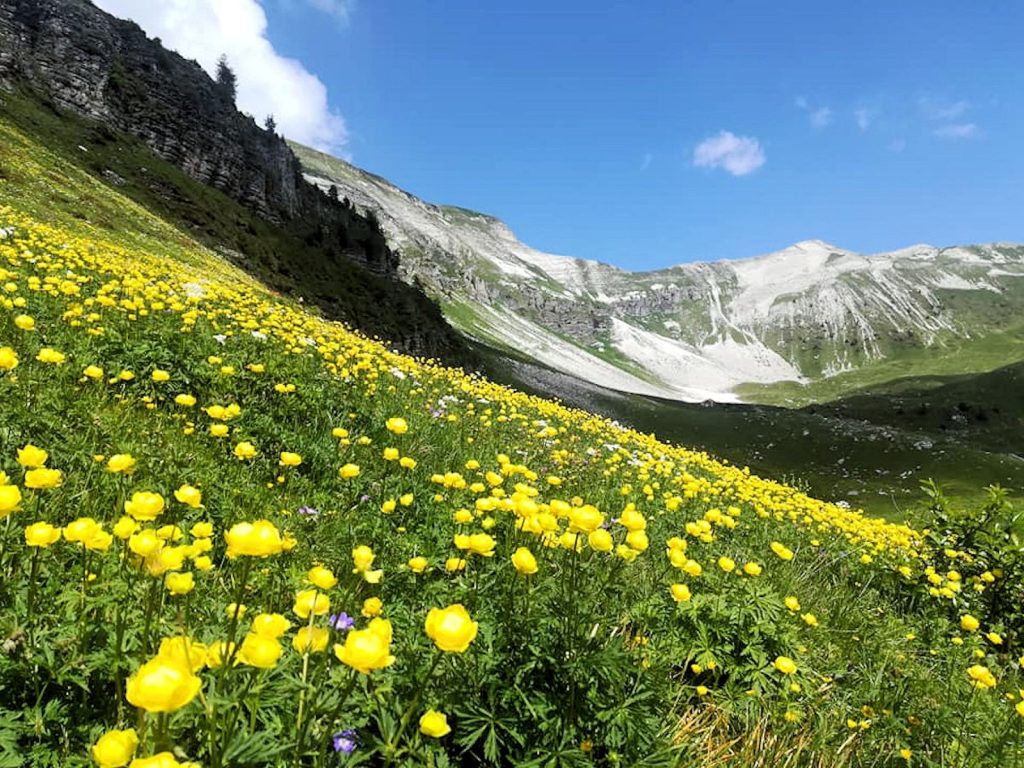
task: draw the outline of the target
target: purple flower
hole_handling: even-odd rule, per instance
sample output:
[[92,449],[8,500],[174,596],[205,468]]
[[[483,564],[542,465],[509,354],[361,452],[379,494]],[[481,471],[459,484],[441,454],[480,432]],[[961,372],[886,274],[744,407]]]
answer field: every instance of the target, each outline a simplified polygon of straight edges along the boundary
[[332,738],[333,746],[336,752],[348,754],[352,752],[356,748],[357,744],[355,737],[355,731],[350,728],[336,734]]
[[317,509],[307,506],[302,506],[297,510],[298,514],[304,516],[312,518],[316,518],[321,513]]
[[346,612],[340,612],[342,613],[329,615],[329,626],[340,631],[349,631],[354,625],[354,619],[350,617]]

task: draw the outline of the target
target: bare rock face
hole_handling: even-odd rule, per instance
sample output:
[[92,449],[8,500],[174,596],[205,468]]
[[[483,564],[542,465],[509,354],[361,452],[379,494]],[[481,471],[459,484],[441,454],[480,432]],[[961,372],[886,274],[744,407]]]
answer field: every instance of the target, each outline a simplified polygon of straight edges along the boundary
[[282,138],[259,127],[252,118],[237,112],[231,93],[211,79],[199,65],[163,48],[158,40],[150,40],[136,24],[110,16],[85,0],[0,0],[0,87],[10,89],[26,84],[60,107],[139,138],[164,159],[173,163],[193,178],[222,191],[271,222],[282,223],[299,219],[313,222],[334,237],[328,250],[358,263],[377,275],[393,277],[399,264],[374,223],[337,203],[303,180],[298,160]]

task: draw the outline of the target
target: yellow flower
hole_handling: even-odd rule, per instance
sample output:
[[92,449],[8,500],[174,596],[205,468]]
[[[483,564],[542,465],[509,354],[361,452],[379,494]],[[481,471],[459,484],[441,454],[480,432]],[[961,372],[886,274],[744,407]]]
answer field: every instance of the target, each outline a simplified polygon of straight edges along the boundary
[[398,449],[393,447],[384,448],[382,456],[385,461],[397,461],[400,457],[400,453]]
[[747,575],[755,577],[761,575],[762,571],[762,567],[758,564],[754,562],[748,562],[743,565],[743,570]]
[[446,715],[434,710],[429,710],[419,718],[419,728],[421,733],[429,737],[436,738],[440,738],[451,732],[451,728],[448,724]]
[[360,545],[352,550],[352,557],[354,565],[353,573],[359,573],[367,571],[371,568],[375,557],[373,550],[368,546],[364,545]]
[[604,516],[596,508],[591,505],[582,505],[584,506],[570,508],[569,517],[569,531],[575,533],[590,533],[596,531],[604,521]]
[[709,693],[709,689],[703,685],[698,685],[695,689],[696,693],[700,696],[705,696]]
[[134,469],[136,465],[136,460],[129,454],[114,454],[108,460],[106,466],[108,471],[115,473],[119,473],[130,474]]
[[17,450],[16,461],[22,466],[30,469],[33,468],[43,467],[48,459],[48,453],[44,450],[30,443]]
[[478,631],[478,624],[470,616],[462,604],[454,604],[443,609],[433,608],[429,611],[425,621],[425,632],[434,641],[436,646],[444,651],[460,653],[464,652],[475,638]]
[[225,613],[228,619],[241,619],[247,613],[247,606],[243,604],[239,604],[232,602],[225,607]]
[[129,768],[196,768],[195,763],[189,763],[183,764],[178,762],[172,753],[165,751],[146,758],[137,758],[132,761]]
[[170,379],[170,375],[168,371],[160,369],[156,369],[152,372],[151,377],[153,382],[160,383],[168,381]]
[[66,359],[65,355],[61,352],[48,347],[47,347],[40,350],[36,357],[37,361],[44,363],[59,365],[64,363]]
[[428,561],[425,557],[417,556],[410,559],[407,563],[407,565],[412,572],[418,574],[422,573],[429,565]]
[[386,428],[392,433],[400,435],[406,433],[408,430],[408,425],[405,419],[400,417],[392,417],[386,420]]
[[588,543],[590,547],[596,551],[603,552],[609,552],[613,547],[613,540],[611,535],[607,530],[598,528],[588,534]]
[[209,432],[213,437],[223,437],[227,436],[230,430],[226,424],[220,423],[210,425]]
[[966,614],[960,617],[960,625],[963,630],[973,632],[979,628],[980,624],[976,618],[969,614]]
[[360,468],[358,465],[351,463],[347,463],[338,470],[339,476],[344,479],[351,479],[357,477],[360,473]]
[[297,593],[293,607],[293,612],[303,619],[308,619],[310,612],[317,616],[326,614],[330,608],[330,600],[327,595],[322,594],[315,590],[304,590]]
[[26,331],[32,331],[35,326],[35,321],[31,316],[24,314],[19,314],[14,319],[15,326],[21,330]]
[[208,538],[212,537],[214,530],[213,524],[207,521],[195,523],[190,530],[191,535],[196,538]]
[[792,675],[797,671],[797,667],[794,661],[790,658],[786,656],[778,656],[775,660],[773,665],[780,673],[787,675]]
[[771,541],[770,546],[771,550],[780,558],[785,561],[793,560],[794,552],[781,543],[777,541]]
[[202,685],[202,681],[183,665],[158,656],[143,664],[127,681],[126,698],[133,705],[149,712],[168,712],[182,708],[194,699]]
[[292,467],[299,466],[302,462],[301,454],[285,451],[280,453],[279,463],[281,466]]
[[682,570],[690,576],[694,578],[699,577],[703,572],[702,566],[694,560],[688,559],[683,566]]
[[131,534],[128,540],[128,546],[131,551],[141,557],[148,557],[154,553],[159,551],[164,545],[164,541],[157,535],[156,531],[149,529],[144,529],[135,533]]
[[692,595],[688,585],[680,583],[671,585],[670,590],[673,598],[677,603],[689,601]]
[[193,590],[195,586],[194,575],[190,572],[181,573],[179,572],[172,572],[165,575],[165,587],[172,595],[183,595],[187,594]]
[[13,370],[19,363],[19,359],[17,354],[10,346],[0,347],[0,370],[7,371]]
[[193,641],[190,637],[180,635],[162,638],[158,649],[157,656],[166,660],[187,668],[194,673],[202,669],[206,664],[208,650],[204,644]]
[[489,534],[483,533],[476,533],[468,536],[467,546],[468,550],[476,554],[486,557],[493,557],[494,551],[496,544],[495,540]]
[[330,634],[327,629],[316,627],[303,626],[296,633],[291,644],[298,653],[311,652],[324,652],[327,646]]
[[227,557],[232,558],[240,556],[265,557],[278,554],[283,550],[283,543],[279,532],[273,524],[266,520],[258,520],[251,523],[247,522],[237,523],[228,531],[224,534],[227,545]]
[[83,376],[89,379],[96,380],[102,379],[104,375],[104,371],[101,367],[94,365],[88,365],[83,371]]
[[993,631],[986,634],[986,638],[994,645],[1001,645],[1003,642],[1003,638],[997,633]]
[[181,407],[193,407],[197,402],[195,396],[188,394],[179,394],[174,397],[174,402]]
[[29,470],[25,473],[24,482],[25,488],[38,489],[48,489],[58,487],[62,484],[63,480],[62,474],[60,470],[42,467]]
[[245,637],[240,647],[236,657],[239,662],[246,665],[262,669],[269,669],[275,667],[282,654],[282,648],[277,639],[250,632]]
[[196,509],[202,507],[202,495],[200,490],[188,484],[183,484],[174,492],[174,496],[179,502],[191,508]]
[[806,624],[811,627],[818,627],[818,621],[814,613],[804,613],[801,617]]
[[800,610],[801,606],[799,601],[797,597],[793,596],[787,596],[784,601],[786,607],[791,611],[795,612]]
[[333,588],[337,583],[337,579],[333,572],[327,568],[322,566],[314,566],[307,572],[307,580],[314,585],[325,590]]
[[511,555],[511,560],[517,572],[523,575],[531,575],[536,573],[538,569],[537,563],[535,557],[529,549],[525,547],[520,547]]
[[718,559],[717,563],[720,569],[725,572],[728,573],[732,572],[735,569],[736,565],[732,559],[725,556],[723,556]]
[[1015,710],[1020,717],[1024,717],[1024,699],[1017,702],[1015,706]]
[[27,546],[44,548],[51,545],[61,538],[61,530],[45,522],[37,522],[26,527],[24,533]]
[[625,542],[628,547],[637,552],[644,552],[649,546],[649,540],[645,530],[631,530],[626,534]]
[[115,730],[106,732],[91,748],[92,756],[101,768],[121,768],[127,765],[132,758],[138,746],[138,738],[135,729]]
[[362,606],[361,613],[365,618],[372,618],[380,615],[383,607],[383,603],[379,597],[370,597],[365,599]]
[[466,559],[455,557],[451,557],[446,560],[445,566],[447,571],[451,573],[457,572],[465,569],[467,564]]
[[118,539],[127,540],[139,529],[138,523],[131,518],[123,515],[113,527],[113,533]]
[[21,491],[17,486],[0,484],[0,517],[4,516],[18,509],[20,503],[22,499]]
[[966,671],[971,680],[971,685],[977,688],[985,689],[994,687],[997,683],[996,679],[989,669],[979,664],[975,664]]
[[242,441],[236,445],[233,451],[234,455],[240,460],[244,461],[253,459],[257,454],[256,448],[250,441]]
[[390,652],[392,633],[391,623],[386,620],[377,618],[372,620],[367,629],[349,631],[346,636],[344,645],[335,644],[333,649],[336,657],[343,663],[364,674],[389,666],[394,663],[395,658]]
[[417,465],[416,460],[411,457],[406,456],[401,458],[399,462],[400,466],[406,469],[414,469]]
[[154,520],[164,511],[165,502],[161,494],[143,491],[133,493],[131,499],[124,502],[124,511],[137,521],[146,522]]
[[83,517],[75,520],[64,527],[63,534],[66,541],[85,544],[101,529],[99,523],[91,517]]

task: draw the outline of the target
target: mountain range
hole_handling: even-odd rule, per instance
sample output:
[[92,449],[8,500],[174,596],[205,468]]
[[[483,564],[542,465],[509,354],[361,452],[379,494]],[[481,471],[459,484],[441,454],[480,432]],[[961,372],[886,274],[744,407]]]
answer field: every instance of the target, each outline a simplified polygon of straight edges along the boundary
[[488,345],[610,389],[683,401],[764,402],[794,405],[827,399],[899,377],[986,371],[1024,359],[1024,245],[1008,243],[940,247],[917,245],[886,253],[861,254],[818,240],[803,241],[777,252],[738,260],[687,263],[649,272],[629,272],[597,261],[545,253],[525,245],[497,218],[461,208],[428,203],[351,164],[300,145],[292,144],[307,180],[377,217],[391,247],[400,254],[399,276],[424,288],[458,330]]

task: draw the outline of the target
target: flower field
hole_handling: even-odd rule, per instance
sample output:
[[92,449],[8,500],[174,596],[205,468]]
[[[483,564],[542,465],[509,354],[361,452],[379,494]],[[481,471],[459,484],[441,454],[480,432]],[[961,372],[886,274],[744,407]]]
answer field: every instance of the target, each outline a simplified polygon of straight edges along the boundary
[[934,545],[936,536],[825,503],[707,456],[434,363],[402,356],[267,290],[209,251],[124,201],[115,227],[46,209],[56,193],[107,211],[120,205],[117,195],[9,131],[0,171],[0,766],[339,766],[1010,765],[1021,758],[1024,694],[1016,635],[985,599],[1011,577],[974,553]]

